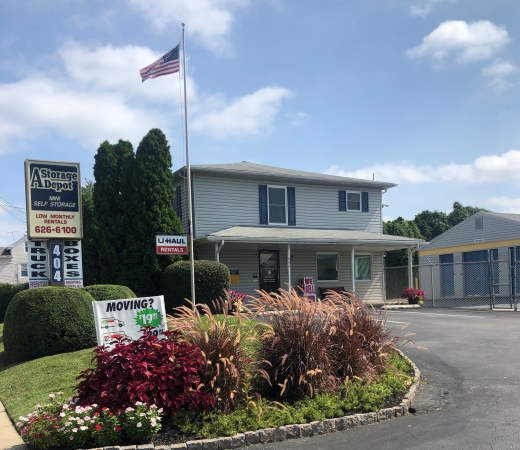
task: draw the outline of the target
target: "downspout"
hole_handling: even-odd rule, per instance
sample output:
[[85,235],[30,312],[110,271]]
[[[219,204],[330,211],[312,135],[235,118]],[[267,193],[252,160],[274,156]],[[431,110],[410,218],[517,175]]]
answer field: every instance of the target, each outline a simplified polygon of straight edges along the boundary
[[290,295],[291,293],[291,248],[290,244],[287,244],[287,261],[288,281],[288,291]]
[[219,259],[220,253],[220,251],[223,246],[225,242],[224,240],[221,240],[220,246],[218,242],[215,242],[215,261],[218,262],[219,262],[220,258]]

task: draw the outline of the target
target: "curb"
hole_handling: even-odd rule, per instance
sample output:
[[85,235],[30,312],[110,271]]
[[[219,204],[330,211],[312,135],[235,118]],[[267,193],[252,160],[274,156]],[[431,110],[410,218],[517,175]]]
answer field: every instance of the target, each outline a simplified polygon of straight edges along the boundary
[[88,450],[220,450],[235,449],[256,444],[263,444],[326,434],[393,419],[410,414],[409,409],[415,398],[419,386],[420,372],[416,365],[398,348],[397,352],[411,364],[414,370],[413,383],[400,405],[392,408],[386,408],[375,412],[359,414],[301,424],[283,426],[276,428],[270,428],[240,433],[230,437],[221,437],[168,445],[156,445],[152,444],[123,446],[112,446]]

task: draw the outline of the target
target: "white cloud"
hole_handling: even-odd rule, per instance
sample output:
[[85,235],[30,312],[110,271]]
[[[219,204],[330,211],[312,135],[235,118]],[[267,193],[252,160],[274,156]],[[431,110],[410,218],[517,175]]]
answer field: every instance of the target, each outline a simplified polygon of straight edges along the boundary
[[[176,114],[181,117],[179,89],[175,89],[174,76],[162,77],[142,83],[138,71],[155,60],[162,54],[145,47],[132,46],[116,47],[110,45],[91,48],[69,40],[55,54],[48,58],[47,65],[39,71],[25,70],[23,79],[17,82],[0,84],[0,140],[4,145],[0,146],[0,153],[5,153],[16,147],[8,143],[13,139],[32,139],[51,130],[74,140],[93,151],[104,140],[115,141],[121,138],[130,140],[135,146],[151,127],[159,127],[168,133]],[[219,138],[254,135],[269,132],[282,100],[291,94],[287,89],[280,87],[267,87],[226,104],[220,95],[202,96],[198,94],[195,82],[187,76],[188,95],[193,123],[192,130],[208,133]]]
[[418,16],[423,18],[432,12],[435,4],[448,1],[454,2],[458,0],[426,0],[417,4],[410,6],[410,16]]
[[500,197],[490,197],[487,202],[492,205],[496,205],[500,210],[500,212],[509,213],[520,213],[520,198]]
[[371,179],[374,173],[376,180],[380,180],[399,183],[418,184],[447,181],[475,184],[504,182],[509,180],[514,181],[518,180],[518,174],[520,170],[520,150],[511,150],[503,154],[482,156],[475,159],[472,163],[466,164],[451,163],[438,166],[420,165],[407,161],[399,163],[390,163],[378,164],[362,169],[351,171],[343,169],[336,165],[331,166],[328,170],[328,174],[365,179]]
[[214,138],[221,139],[241,137],[251,135],[266,134],[271,130],[274,119],[281,107],[282,100],[292,96],[291,90],[281,87],[273,86],[260,89],[253,93],[233,100],[227,104],[220,96],[215,96],[207,100],[203,106],[199,106],[198,113],[190,125],[191,129],[208,134]]
[[424,38],[422,44],[409,50],[405,53],[411,58],[431,58],[436,65],[452,57],[459,63],[467,63],[491,58],[511,41],[504,26],[498,26],[489,21],[484,20],[471,23],[463,21],[447,21],[442,23],[432,32]]
[[519,70],[515,64],[509,61],[498,59],[489,66],[482,69],[482,75],[488,79],[488,85],[499,92],[503,92],[513,85],[509,78],[511,75],[516,74]]
[[234,12],[249,5],[249,0],[145,0],[128,0],[130,4],[146,15],[154,28],[161,32],[167,30],[170,34],[172,29],[178,28],[183,21],[186,25],[185,29],[188,36],[192,36],[204,46],[217,55],[229,56],[233,54],[232,46],[229,40],[233,24],[235,19]]
[[299,126],[306,122],[309,117],[310,116],[306,113],[300,111],[298,112],[292,112],[287,114],[287,116],[290,120],[292,125],[297,126]]

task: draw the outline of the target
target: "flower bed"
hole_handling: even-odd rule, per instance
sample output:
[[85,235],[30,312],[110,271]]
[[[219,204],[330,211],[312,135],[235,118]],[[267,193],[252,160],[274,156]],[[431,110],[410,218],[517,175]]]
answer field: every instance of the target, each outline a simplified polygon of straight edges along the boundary
[[[160,339],[148,333],[135,342],[120,341],[113,349],[98,347],[94,358],[95,366],[78,375],[77,397],[72,401],[62,402],[53,397],[50,405],[40,406],[17,424],[23,438],[37,448],[62,447],[75,448],[152,442],[169,444],[189,440],[256,432],[260,429],[278,429],[295,424],[325,422],[338,417],[398,407],[413,379],[411,366],[396,353],[397,338],[384,327],[384,317],[357,301],[346,302],[340,293],[314,303],[307,302],[295,293],[282,292],[278,297],[262,293],[250,302],[250,310],[233,309],[232,298],[215,305],[223,314],[215,317],[208,306],[178,308],[169,328],[178,331],[168,332]],[[267,323],[255,322],[257,316],[262,316]]]

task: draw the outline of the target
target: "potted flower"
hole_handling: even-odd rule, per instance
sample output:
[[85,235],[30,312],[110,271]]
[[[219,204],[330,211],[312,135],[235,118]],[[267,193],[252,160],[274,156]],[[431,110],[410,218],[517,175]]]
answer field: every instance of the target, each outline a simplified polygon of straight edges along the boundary
[[417,304],[422,305],[425,300],[424,291],[422,290],[411,288],[405,288],[402,293],[401,298],[405,298],[408,299],[408,303],[411,304]]
[[230,290],[228,296],[230,303],[232,307],[231,311],[234,313],[239,313],[243,311],[243,303],[247,295],[236,291]]

